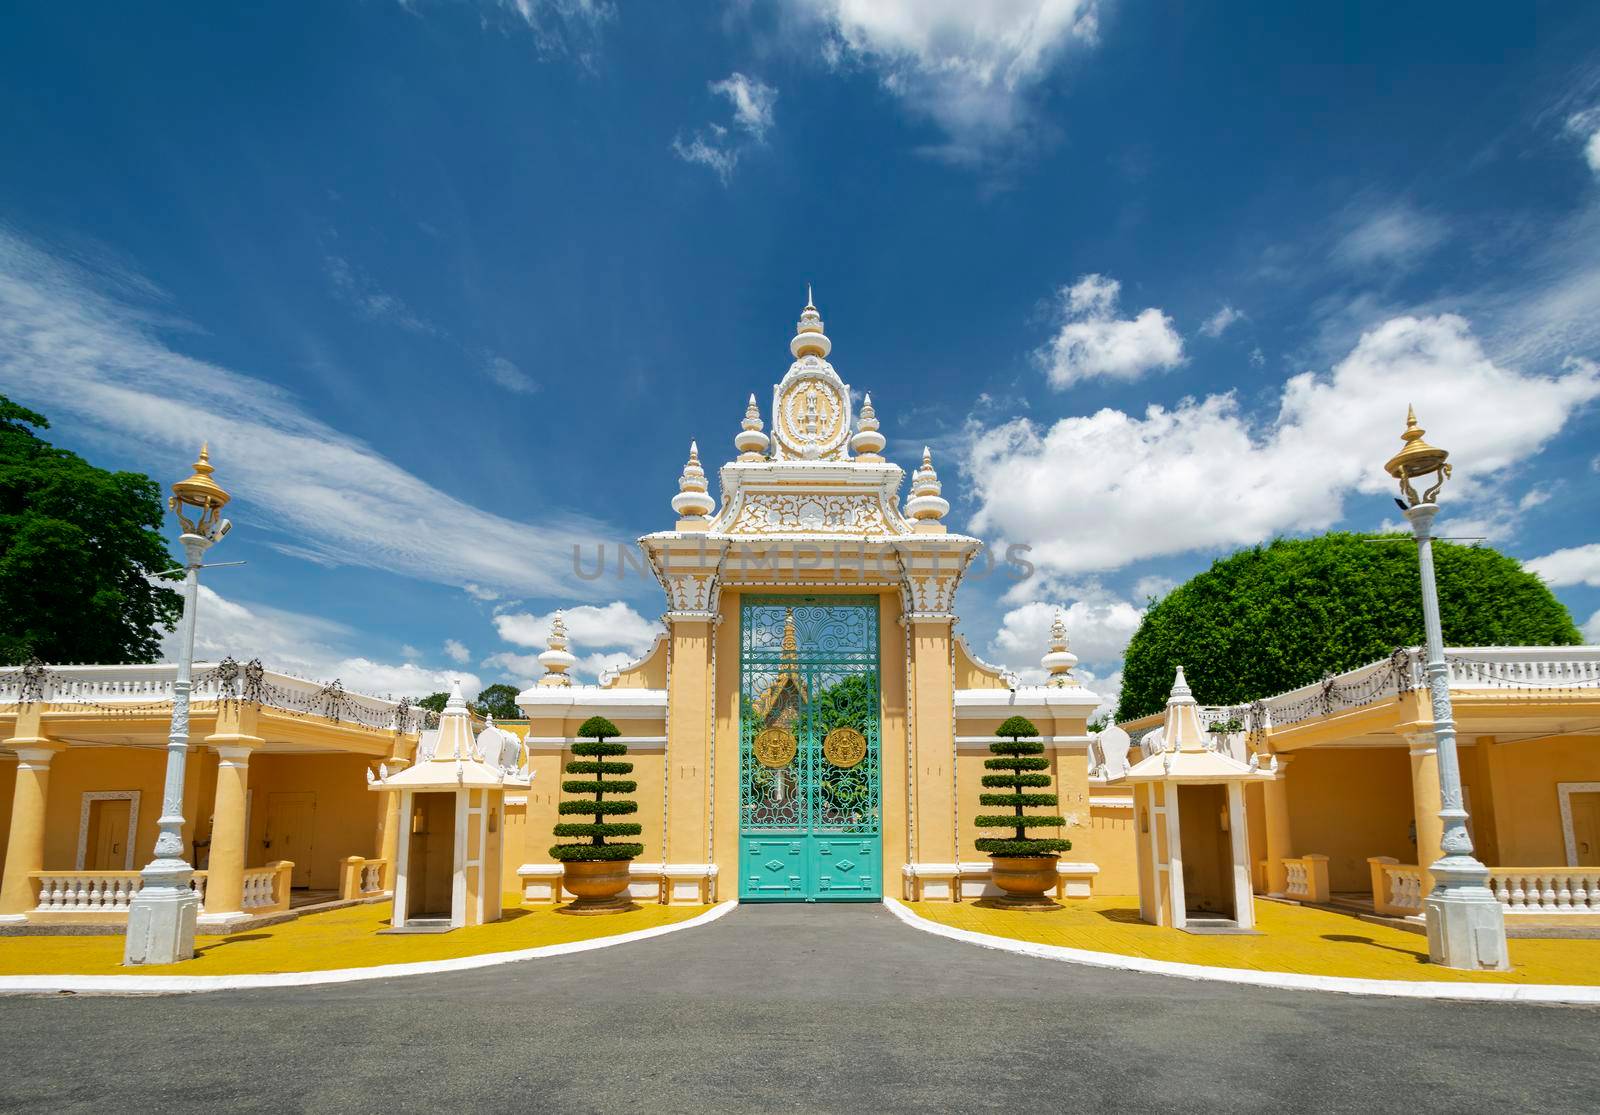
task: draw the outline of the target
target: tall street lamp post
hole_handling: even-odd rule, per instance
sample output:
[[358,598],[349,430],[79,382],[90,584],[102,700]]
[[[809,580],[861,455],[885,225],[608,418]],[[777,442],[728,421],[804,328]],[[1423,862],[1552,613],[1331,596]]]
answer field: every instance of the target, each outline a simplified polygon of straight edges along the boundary
[[[1447,451],[1425,443],[1414,413],[1409,410],[1403,448],[1385,464],[1386,471],[1400,482],[1403,513],[1410,522],[1418,550],[1428,657],[1426,670],[1429,686],[1441,806],[1438,814],[1442,822],[1441,857],[1429,866],[1434,885],[1424,904],[1431,961],[1447,967],[1471,970],[1505,970],[1509,968],[1503,910],[1489,887],[1489,869],[1474,856],[1463,795],[1433,563],[1431,525],[1439,510],[1436,498],[1451,470]],[[1431,477],[1432,484],[1419,496],[1411,481]]]
[[189,740],[189,696],[191,687],[199,571],[206,551],[226,534],[232,525],[219,514],[231,497],[213,480],[207,447],[203,446],[191,477],[173,484],[169,505],[184,529],[179,539],[185,553],[185,579],[182,616],[178,632],[179,655],[168,744],[162,813],[159,819],[154,859],[142,871],[142,886],[130,902],[124,960],[126,965],[167,964],[192,958],[200,898],[192,888],[193,867],[185,860],[182,836],[185,771]]

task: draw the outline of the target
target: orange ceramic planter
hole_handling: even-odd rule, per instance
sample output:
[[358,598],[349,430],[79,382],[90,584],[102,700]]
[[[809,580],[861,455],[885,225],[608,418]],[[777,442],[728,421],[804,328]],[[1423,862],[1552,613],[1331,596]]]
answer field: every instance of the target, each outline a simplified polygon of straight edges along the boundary
[[992,900],[997,905],[1030,909],[1059,909],[1060,905],[1048,896],[1057,886],[1057,861],[1055,857],[1009,857],[993,856],[992,860],[992,881],[1004,894]]
[[628,893],[630,860],[615,861],[574,861],[565,863],[563,870],[563,888],[575,897],[574,901],[557,911],[564,914],[591,915],[620,913],[636,908]]

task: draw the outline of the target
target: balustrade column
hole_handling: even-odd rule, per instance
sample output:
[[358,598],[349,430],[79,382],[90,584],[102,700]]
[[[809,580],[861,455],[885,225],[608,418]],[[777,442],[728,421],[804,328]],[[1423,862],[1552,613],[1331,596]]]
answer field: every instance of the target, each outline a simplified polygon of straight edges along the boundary
[[25,920],[25,913],[34,906],[33,885],[30,874],[43,870],[46,826],[46,809],[50,761],[66,746],[58,741],[34,736],[9,739],[4,746],[16,752],[18,759],[4,874],[0,881],[0,922],[19,922]]
[[247,839],[246,822],[248,783],[248,763],[251,752],[264,743],[262,738],[231,735],[223,737],[212,736],[207,741],[219,758],[207,880],[200,922],[213,924],[243,916],[243,889]]
[[1287,796],[1287,769],[1292,757],[1279,754],[1277,778],[1262,783],[1264,814],[1264,831],[1267,859],[1266,884],[1267,894],[1281,898],[1287,891],[1287,868],[1284,861],[1294,856]]

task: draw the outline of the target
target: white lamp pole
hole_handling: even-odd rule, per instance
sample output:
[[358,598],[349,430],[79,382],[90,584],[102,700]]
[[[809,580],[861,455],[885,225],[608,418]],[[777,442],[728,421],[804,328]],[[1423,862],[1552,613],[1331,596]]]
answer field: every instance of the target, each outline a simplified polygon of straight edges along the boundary
[[130,903],[124,959],[126,965],[167,964],[192,958],[200,898],[192,888],[193,869],[185,858],[182,836],[185,773],[189,739],[189,713],[199,572],[206,551],[226,534],[232,525],[219,515],[230,496],[209,477],[212,471],[207,447],[203,446],[192,477],[174,484],[169,504],[184,528],[179,540],[185,551],[185,579],[182,616],[178,632],[179,652],[168,743],[162,814],[159,818],[155,857],[142,871],[142,885]]
[[[1489,869],[1474,856],[1463,794],[1433,563],[1431,525],[1439,510],[1436,497],[1450,473],[1446,451],[1427,444],[1411,410],[1403,436],[1404,448],[1384,466],[1399,481],[1406,505],[1404,511],[1417,542],[1428,658],[1426,667],[1430,696],[1443,828],[1440,859],[1428,866],[1435,883],[1424,904],[1431,961],[1440,965],[1467,970],[1505,970],[1509,968],[1503,910],[1488,885]],[[1437,476],[1432,486],[1419,496],[1410,481],[1423,476]]]

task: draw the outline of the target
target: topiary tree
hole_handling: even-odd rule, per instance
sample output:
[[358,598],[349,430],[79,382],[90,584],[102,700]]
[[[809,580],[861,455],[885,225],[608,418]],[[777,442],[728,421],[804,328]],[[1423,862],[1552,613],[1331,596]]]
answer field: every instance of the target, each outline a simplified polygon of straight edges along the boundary
[[[1312,539],[1282,539],[1225,557],[1149,607],[1126,652],[1117,721],[1146,715],[1164,708],[1177,664],[1183,664],[1196,698],[1209,705],[1240,704],[1314,682],[1326,673],[1338,673],[1386,657],[1398,647],[1423,644],[1424,632],[1416,548],[1408,535],[1381,536],[1335,533]],[[1569,613],[1537,576],[1524,570],[1516,560],[1487,547],[1435,542],[1433,546],[1444,638],[1448,646],[1575,645],[1582,641]],[[1394,537],[1396,542],[1373,543],[1373,537]]]
[[605,818],[636,813],[638,804],[631,800],[607,800],[607,794],[636,792],[637,782],[631,779],[606,780],[605,775],[631,775],[634,764],[612,760],[627,753],[626,744],[605,742],[621,733],[611,720],[596,716],[584,721],[576,734],[593,742],[576,743],[572,748],[573,755],[585,757],[566,763],[565,773],[589,777],[562,781],[563,793],[591,795],[592,801],[579,798],[559,802],[559,815],[587,815],[593,819],[585,822],[564,821],[554,825],[554,836],[586,838],[576,842],[558,843],[549,848],[550,856],[560,862],[632,860],[643,853],[643,844],[608,842],[607,837],[638,836],[643,831],[640,823],[609,821]]
[[975,819],[979,828],[1014,828],[1014,836],[1009,838],[979,838],[975,847],[993,857],[1052,857],[1071,848],[1071,841],[1057,837],[1028,837],[1027,829],[1052,828],[1058,829],[1066,823],[1060,815],[1024,813],[1028,807],[1056,807],[1059,796],[1050,792],[1028,792],[1029,788],[1049,788],[1051,780],[1043,745],[1037,742],[1023,742],[1023,737],[1036,737],[1039,733],[1035,725],[1023,716],[1012,716],[999,727],[997,735],[1010,738],[1011,742],[990,744],[990,750],[996,757],[985,760],[986,770],[1008,772],[984,774],[981,785],[988,788],[1004,788],[1005,792],[983,792],[979,802],[986,806],[1011,806],[1012,814],[981,814]]

